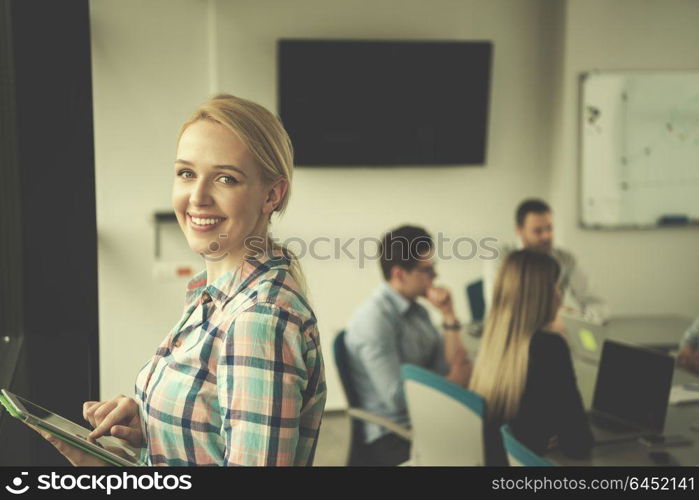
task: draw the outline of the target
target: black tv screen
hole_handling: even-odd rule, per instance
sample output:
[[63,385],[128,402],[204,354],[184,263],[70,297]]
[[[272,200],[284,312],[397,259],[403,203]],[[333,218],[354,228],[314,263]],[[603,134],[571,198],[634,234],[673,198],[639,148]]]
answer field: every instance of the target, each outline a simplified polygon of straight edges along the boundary
[[485,164],[492,49],[492,42],[454,41],[359,41],[337,40],[279,40],[278,45],[278,83],[279,113],[294,145],[296,164],[300,166],[376,166]]

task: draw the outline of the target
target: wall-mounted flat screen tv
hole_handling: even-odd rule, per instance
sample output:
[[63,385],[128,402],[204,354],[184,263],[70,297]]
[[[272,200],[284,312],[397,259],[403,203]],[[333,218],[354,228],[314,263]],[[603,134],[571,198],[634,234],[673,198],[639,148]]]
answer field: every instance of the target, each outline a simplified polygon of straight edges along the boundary
[[343,40],[279,40],[278,45],[278,103],[280,116],[291,138],[295,151],[295,163],[299,166],[337,166],[484,165],[486,158],[490,80],[493,45],[486,41],[377,41]]

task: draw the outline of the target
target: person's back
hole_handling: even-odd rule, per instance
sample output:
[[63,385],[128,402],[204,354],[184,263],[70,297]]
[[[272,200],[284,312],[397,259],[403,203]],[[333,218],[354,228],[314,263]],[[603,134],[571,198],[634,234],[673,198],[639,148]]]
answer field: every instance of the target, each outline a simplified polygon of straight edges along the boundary
[[[541,455],[556,444],[566,455],[573,457],[584,457],[589,451],[593,442],[582,400],[578,390],[570,352],[566,342],[560,334],[541,330],[534,334],[530,343],[526,385],[516,414],[510,422],[513,432],[517,439],[537,454]],[[499,427],[506,422],[496,419],[487,423],[485,432],[486,460],[487,465],[507,465],[506,455],[501,439]]]
[[570,351],[564,338],[559,334],[548,331],[560,304],[561,294],[559,287],[560,267],[554,258],[544,253],[530,250],[518,250],[507,256],[498,274],[493,295],[493,307],[488,316],[481,346],[471,383],[471,389],[486,398],[487,413],[484,425],[486,465],[506,465],[507,461],[499,431],[501,424],[510,423],[516,437],[536,453],[541,454],[558,445],[565,454],[579,458],[588,453],[592,444],[592,437],[576,382]]

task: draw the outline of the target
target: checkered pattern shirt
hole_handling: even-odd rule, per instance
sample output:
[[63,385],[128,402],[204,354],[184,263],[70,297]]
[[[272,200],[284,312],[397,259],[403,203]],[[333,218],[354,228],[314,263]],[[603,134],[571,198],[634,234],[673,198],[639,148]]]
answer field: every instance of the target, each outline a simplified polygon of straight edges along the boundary
[[290,261],[285,256],[267,256],[246,259],[239,267],[207,285],[206,271],[199,273],[188,284],[183,317],[139,374],[136,381],[136,396],[140,404],[148,448],[148,463],[152,465],[312,465],[326,394],[323,361],[315,316],[289,271]]

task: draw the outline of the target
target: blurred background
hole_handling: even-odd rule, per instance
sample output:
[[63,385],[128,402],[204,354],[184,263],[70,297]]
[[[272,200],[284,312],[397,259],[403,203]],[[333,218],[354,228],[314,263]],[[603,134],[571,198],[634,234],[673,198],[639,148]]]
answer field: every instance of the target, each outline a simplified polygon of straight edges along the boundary
[[[155,215],[169,213],[175,148],[180,126],[197,105],[218,92],[234,93],[278,112],[277,40],[281,39],[426,40],[487,40],[493,45],[485,163],[477,166],[297,168],[287,214],[272,223],[272,233],[278,238],[378,238],[388,229],[407,223],[424,226],[434,235],[514,241],[514,209],[524,197],[545,198],[553,208],[557,244],[574,252],[598,296],[604,297],[612,314],[674,314],[695,317],[699,306],[699,233],[690,227],[655,230],[588,230],[580,227],[578,146],[579,74],[594,70],[678,70],[699,68],[699,2],[692,0],[260,0],[105,0],[54,2],[3,0],[4,24],[3,97],[3,184],[16,183],[14,206],[19,220],[3,207],[3,319],[9,344],[50,337],[51,326],[83,324],[53,351],[45,340],[35,340],[36,348],[2,382],[77,420],[76,405],[87,399],[132,393],[135,375],[181,316],[188,270],[202,270],[203,262],[189,251],[176,223]],[[346,405],[330,350],[334,337],[357,307],[382,280],[378,263],[343,257],[320,260],[308,255],[301,258],[324,349],[328,394],[326,411],[342,411]],[[471,319],[463,287],[483,274],[481,260],[437,259],[438,282],[452,289],[458,315],[465,322]],[[23,457],[7,456],[7,417],[0,424],[0,464],[61,463],[40,443]],[[81,138],[77,142],[60,100],[81,108]],[[67,133],[60,154],[50,138]],[[7,370],[14,355],[8,346],[2,359]],[[32,128],[46,120],[54,120],[47,130]],[[34,44],[22,42],[23,33],[33,33]],[[36,235],[37,227],[46,228],[50,237]],[[71,398],[55,395],[70,386]],[[10,128],[18,139],[9,150]],[[39,193],[33,181],[48,183]],[[23,303],[14,304],[18,286]],[[63,28],[51,29],[49,19]]]

